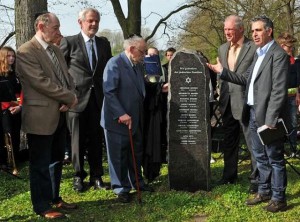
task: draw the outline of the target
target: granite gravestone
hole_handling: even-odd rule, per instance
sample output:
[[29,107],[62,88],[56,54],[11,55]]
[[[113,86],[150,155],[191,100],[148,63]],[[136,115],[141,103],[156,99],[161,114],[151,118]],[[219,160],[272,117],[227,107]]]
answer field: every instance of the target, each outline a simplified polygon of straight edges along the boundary
[[209,80],[210,82],[209,72],[205,60],[199,53],[186,50],[182,50],[176,52],[173,58],[170,62],[169,79],[170,84],[168,98],[168,142],[169,163],[168,168],[170,189],[189,191],[193,192],[199,190],[210,190],[210,150],[209,148],[211,143],[210,136],[209,94]]

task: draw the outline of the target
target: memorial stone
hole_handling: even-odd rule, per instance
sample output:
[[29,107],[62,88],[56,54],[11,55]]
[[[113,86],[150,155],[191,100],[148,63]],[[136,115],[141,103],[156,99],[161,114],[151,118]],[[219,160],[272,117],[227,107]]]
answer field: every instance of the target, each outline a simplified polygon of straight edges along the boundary
[[187,50],[182,50],[176,52],[173,58],[170,62],[169,81],[170,84],[168,98],[168,153],[169,161],[168,168],[170,189],[189,191],[193,192],[199,190],[210,190],[210,147],[211,143],[210,136],[209,93],[209,82],[210,80],[208,68],[206,67],[205,60],[199,53]]

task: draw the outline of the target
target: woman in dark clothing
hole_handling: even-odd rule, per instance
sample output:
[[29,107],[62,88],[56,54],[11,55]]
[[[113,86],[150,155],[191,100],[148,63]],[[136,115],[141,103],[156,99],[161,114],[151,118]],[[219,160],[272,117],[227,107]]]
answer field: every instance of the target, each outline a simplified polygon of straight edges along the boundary
[[295,49],[294,45],[297,40],[290,34],[286,32],[284,32],[278,36],[277,41],[279,44],[286,52],[290,57],[290,62],[288,89],[288,107],[290,118],[290,123],[292,127],[292,130],[289,136],[289,139],[291,147],[291,151],[295,153],[297,152],[297,124],[298,126],[297,119],[297,109],[296,96],[298,89],[299,84],[300,86],[300,61],[295,59],[293,53],[294,55],[294,49]]
[[[2,121],[2,129],[4,134],[10,133],[14,155],[17,159],[20,143],[20,138],[21,118],[22,100],[21,89],[21,85],[15,72],[15,51],[11,47],[5,46],[0,49],[0,80],[4,81],[7,80],[10,88],[14,95],[15,95],[16,101],[5,102],[1,102],[2,116],[1,115]],[[1,135],[2,137],[5,135]]]

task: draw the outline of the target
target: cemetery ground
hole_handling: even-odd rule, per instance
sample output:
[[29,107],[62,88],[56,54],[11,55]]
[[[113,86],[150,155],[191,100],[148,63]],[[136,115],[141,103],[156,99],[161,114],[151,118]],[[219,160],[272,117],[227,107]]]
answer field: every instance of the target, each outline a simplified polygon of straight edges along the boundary
[[[132,202],[128,204],[119,203],[111,190],[104,190],[96,191],[91,188],[82,193],[77,193],[72,190],[73,168],[69,165],[64,166],[61,188],[61,194],[65,201],[79,204],[79,209],[67,212],[67,218],[60,221],[85,222],[106,222],[110,221],[115,222],[128,221],[132,222],[137,221],[142,222],[167,222],[218,221],[248,221],[263,222],[272,221],[285,222],[283,221],[293,222],[300,221],[300,176],[287,164],[288,179],[287,198],[289,207],[286,212],[272,213],[267,212],[262,209],[265,203],[252,207],[245,206],[245,201],[249,197],[248,192],[249,183],[247,178],[250,169],[249,160],[242,161],[239,165],[239,178],[237,184],[217,186],[217,181],[221,178],[223,166],[223,158],[220,153],[214,153],[215,163],[211,164],[211,183],[212,187],[211,191],[199,191],[194,193],[179,191],[169,190],[168,185],[168,178],[167,165],[162,165],[161,174],[152,184],[155,190],[155,193],[142,193],[142,204],[138,204],[136,192],[132,192]],[[28,163],[26,162],[19,165],[20,176],[24,179],[17,179],[4,172],[0,172],[0,221],[48,221],[34,214],[31,207],[29,188]],[[300,170],[300,160],[297,158],[289,158],[288,160],[296,169]],[[108,184],[109,180],[107,166],[107,162],[105,162],[105,168],[106,170],[104,179]]]

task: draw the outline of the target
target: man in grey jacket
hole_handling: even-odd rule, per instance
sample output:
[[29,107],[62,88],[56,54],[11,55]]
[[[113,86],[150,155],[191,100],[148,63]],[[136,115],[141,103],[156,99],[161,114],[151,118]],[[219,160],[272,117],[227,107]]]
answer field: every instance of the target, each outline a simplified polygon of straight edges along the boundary
[[[223,184],[233,183],[237,180],[238,166],[238,159],[240,135],[241,128],[242,128],[247,146],[251,154],[251,167],[252,171],[250,177],[249,176],[251,184],[249,190],[250,194],[257,192],[257,183],[256,176],[257,178],[256,162],[253,157],[251,139],[249,128],[241,122],[243,104],[245,93],[245,86],[235,84],[227,81],[221,80],[220,85],[220,91],[219,108],[222,115],[222,118],[224,130],[224,140],[222,145],[224,156],[224,167],[222,180],[218,183]],[[256,48],[255,44],[250,40],[244,36],[244,27],[241,17],[234,15],[230,15],[225,19],[224,26],[224,31],[227,41],[227,42],[220,46],[218,55],[222,66],[236,73],[236,75],[242,75],[252,63]]]
[[246,201],[248,206],[256,205],[262,202],[269,201],[268,205],[263,208],[270,212],[284,211],[287,207],[286,196],[287,177],[284,156],[284,139],[281,138],[267,145],[263,145],[258,136],[257,131],[258,127],[263,126],[270,129],[275,129],[279,118],[287,119],[287,87],[288,79],[289,59],[286,53],[273,39],[273,23],[267,16],[258,16],[252,19],[252,36],[255,43],[258,47],[252,64],[243,75],[237,75],[233,72],[222,66],[219,61],[217,65],[207,65],[214,71],[221,74],[221,78],[228,81],[246,86],[246,95],[243,108],[242,119],[245,124],[249,124],[251,134],[253,149],[253,154],[257,162],[257,167],[259,172],[258,183],[258,192],[255,197]]

